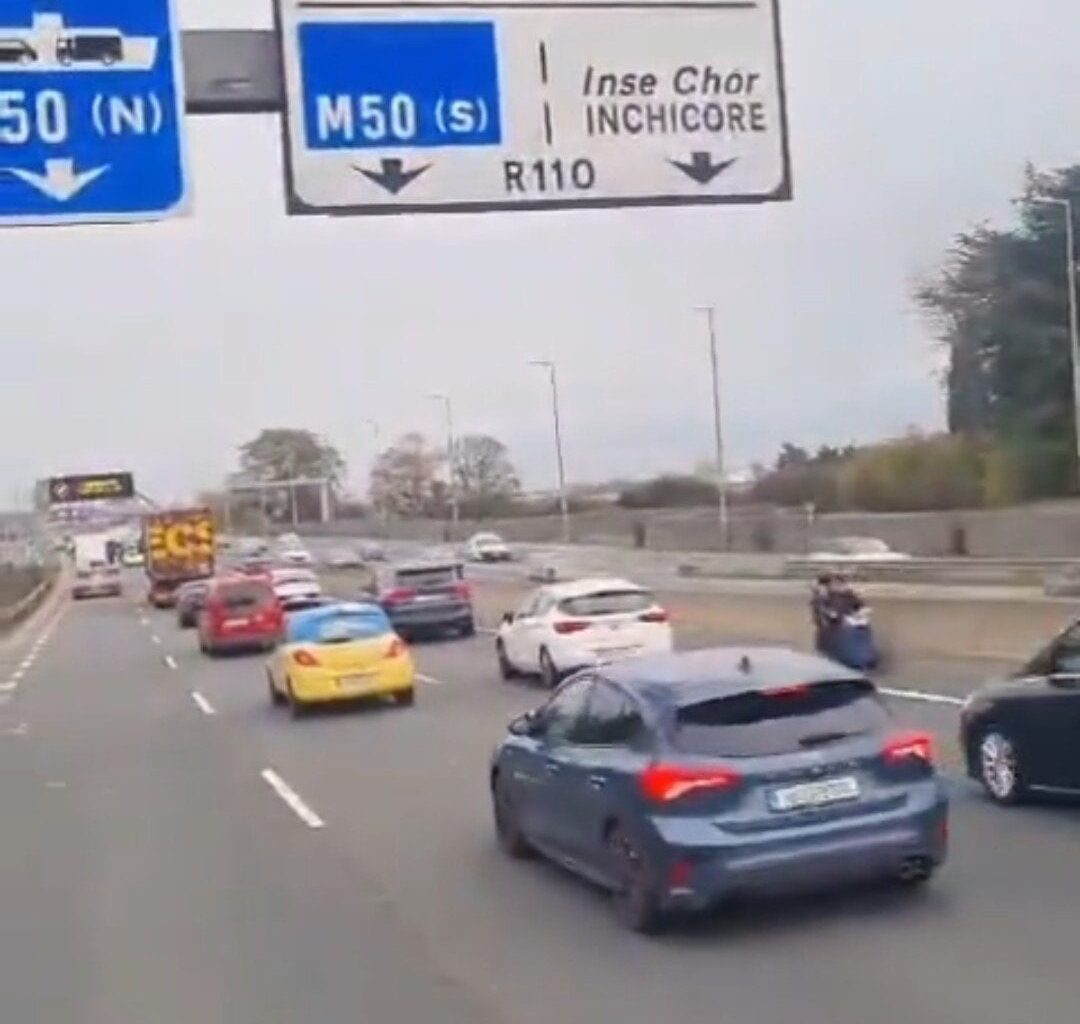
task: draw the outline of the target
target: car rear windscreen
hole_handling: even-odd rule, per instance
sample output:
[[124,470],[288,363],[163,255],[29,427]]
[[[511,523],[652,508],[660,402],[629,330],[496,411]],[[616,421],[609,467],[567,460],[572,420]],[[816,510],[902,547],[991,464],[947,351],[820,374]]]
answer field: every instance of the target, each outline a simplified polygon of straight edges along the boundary
[[263,607],[271,603],[273,596],[266,587],[261,586],[236,584],[222,589],[220,593],[220,602],[229,612],[248,611]]
[[399,586],[420,589],[453,585],[459,578],[457,566],[444,566],[409,569],[399,569],[395,571],[395,581]]
[[593,593],[565,599],[558,604],[558,608],[561,613],[577,617],[587,617],[620,614],[633,614],[645,611],[656,605],[656,599],[650,592],[639,590],[612,590]]
[[828,744],[851,736],[877,732],[886,727],[890,717],[872,684],[864,680],[842,680],[779,688],[774,690],[749,691],[683,705],[676,709],[673,742],[677,749],[689,754],[734,757],[762,756],[794,752]]

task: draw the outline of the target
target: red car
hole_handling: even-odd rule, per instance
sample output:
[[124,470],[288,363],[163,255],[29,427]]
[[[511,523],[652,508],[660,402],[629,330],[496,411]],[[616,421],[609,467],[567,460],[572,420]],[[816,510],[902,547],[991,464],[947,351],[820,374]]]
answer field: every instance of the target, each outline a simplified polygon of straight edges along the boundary
[[279,642],[284,632],[284,612],[268,581],[236,575],[219,579],[213,582],[199,617],[199,646],[204,653],[213,654],[242,650],[270,650]]

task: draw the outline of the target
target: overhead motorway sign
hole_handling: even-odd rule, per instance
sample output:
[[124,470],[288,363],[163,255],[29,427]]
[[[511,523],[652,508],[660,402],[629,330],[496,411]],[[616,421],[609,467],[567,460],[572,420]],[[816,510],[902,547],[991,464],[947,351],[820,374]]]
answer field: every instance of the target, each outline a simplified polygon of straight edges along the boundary
[[134,497],[135,493],[133,476],[130,472],[113,472],[99,474],[56,477],[49,478],[47,490],[49,504],[60,504],[105,499],[126,499]]
[[545,1],[440,3],[427,0],[277,0],[286,93],[285,141],[288,209],[292,213],[362,214],[766,202],[792,198],[777,0],[554,2]]
[[183,212],[187,193],[183,138],[183,96],[177,27],[170,0],[4,0],[0,7],[0,225],[147,220]]

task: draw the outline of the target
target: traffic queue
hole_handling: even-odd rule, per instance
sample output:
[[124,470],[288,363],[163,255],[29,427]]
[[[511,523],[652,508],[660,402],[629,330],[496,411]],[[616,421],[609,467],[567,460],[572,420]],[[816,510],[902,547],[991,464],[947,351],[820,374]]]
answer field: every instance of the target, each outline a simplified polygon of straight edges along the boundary
[[[903,728],[865,670],[840,664],[820,635],[816,654],[778,647],[733,646],[678,652],[668,612],[652,591],[621,577],[587,576],[537,586],[493,627],[493,666],[504,681],[533,677],[549,693],[539,706],[512,720],[490,759],[487,777],[498,846],[512,858],[540,855],[610,891],[619,917],[634,931],[654,932],[677,914],[709,910],[734,896],[881,877],[910,888],[928,882],[948,857],[948,797],[929,732]],[[471,637],[478,628],[471,587],[457,554],[441,551],[398,563],[358,559],[360,580],[347,600],[326,596],[299,537],[287,537],[234,545],[225,570],[175,588],[177,626],[193,629],[206,656],[249,651],[263,654],[268,700],[299,716],[323,704],[377,700],[407,707],[415,704],[417,671],[409,644],[419,636]],[[1080,710],[1080,630],[1067,630],[1026,666],[1017,679],[980,690],[963,706],[960,741],[968,771],[1000,803],[1016,802],[1037,789],[1080,788],[1076,753],[1067,734]],[[812,614],[825,631],[859,606],[842,580],[824,580],[814,590]]]

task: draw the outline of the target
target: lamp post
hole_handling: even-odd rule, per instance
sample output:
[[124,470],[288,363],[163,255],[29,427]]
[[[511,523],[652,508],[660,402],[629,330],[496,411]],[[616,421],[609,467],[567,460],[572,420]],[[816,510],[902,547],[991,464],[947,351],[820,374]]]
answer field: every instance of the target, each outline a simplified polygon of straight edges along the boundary
[[457,492],[456,471],[456,447],[452,403],[449,395],[438,393],[432,393],[428,398],[442,403],[444,407],[447,436],[448,467],[449,485],[449,496],[451,507],[451,519],[453,526],[458,525],[460,514]]
[[551,360],[530,360],[529,365],[546,369],[549,375],[551,393],[555,444],[561,525],[561,532],[563,543],[569,543],[571,538],[568,501],[561,431],[561,425],[556,363]]
[[1080,483],[1080,316],[1077,305],[1075,235],[1072,200],[1063,198],[1040,197],[1033,200],[1036,204],[1056,206],[1063,211],[1065,222],[1065,262],[1067,285],[1068,317],[1073,391],[1075,447],[1074,455],[1077,465],[1077,478]]
[[704,313],[706,318],[710,359],[715,445],[715,468],[718,500],[717,513],[722,549],[727,550],[730,545],[730,531],[721,411],[719,369],[715,323],[715,306],[694,307],[699,312]]

